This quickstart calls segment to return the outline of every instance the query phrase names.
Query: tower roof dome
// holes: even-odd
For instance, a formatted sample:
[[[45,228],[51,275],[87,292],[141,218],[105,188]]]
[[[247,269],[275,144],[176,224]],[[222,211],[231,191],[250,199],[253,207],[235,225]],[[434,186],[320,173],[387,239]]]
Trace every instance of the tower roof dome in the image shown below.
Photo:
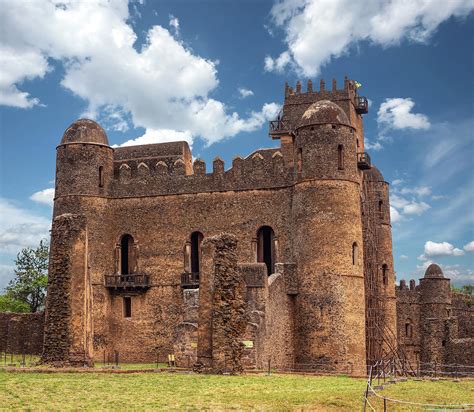
[[[442,270],[438,265],[433,263],[434,264],[430,264],[426,270],[424,277],[427,278],[444,278],[444,276]]]
[[[328,100],[321,100],[314,103],[308,107],[302,116],[297,127],[303,127],[318,124],[341,124],[349,126],[351,125],[345,113],[340,106]]]
[[[365,180],[375,182],[385,182],[385,180],[383,176],[378,168],[374,166],[373,166],[369,169],[364,171],[364,176]]]
[[[77,143],[93,143],[98,144],[109,145],[108,139],[106,134],[102,127],[96,122],[92,120],[86,119],[79,119],[72,123],[65,131],[60,144]]]

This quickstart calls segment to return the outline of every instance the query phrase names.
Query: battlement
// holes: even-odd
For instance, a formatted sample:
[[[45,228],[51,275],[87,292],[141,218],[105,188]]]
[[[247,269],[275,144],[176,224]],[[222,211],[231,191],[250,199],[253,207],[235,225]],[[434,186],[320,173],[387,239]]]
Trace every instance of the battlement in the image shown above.
[[[412,279],[409,282],[409,287],[407,286],[406,281],[406,280],[401,279],[398,286],[396,286],[396,290],[407,291],[415,291],[418,289],[419,285],[416,285],[416,280]]]
[[[285,100],[294,96],[305,96],[305,95],[313,97],[316,95],[320,95],[327,99],[328,94],[336,95],[341,98],[348,98],[353,97],[351,92],[357,92],[356,83],[354,80],[350,80],[346,75],[343,82],[343,87],[340,89],[338,89],[337,80],[333,78],[332,83],[330,89],[327,90],[325,80],[321,79],[319,83],[319,91],[316,90],[313,84],[313,80],[308,80],[306,89],[305,93],[302,89],[302,82],[298,80],[294,88],[289,86],[288,83],[285,83],[285,87],[284,94]]]
[[[233,159],[231,167],[226,170],[224,162],[220,157],[216,157],[212,164],[212,172],[207,173],[205,161],[196,158],[192,164],[187,165],[184,156],[175,155],[163,156],[152,155],[151,149],[148,157],[128,158],[121,155],[114,162],[114,177],[111,189],[113,194],[117,196],[137,196],[145,194],[151,195],[206,192],[234,190],[247,190],[257,188],[272,188],[290,185],[294,180],[294,169],[285,164],[282,153],[278,148],[272,149],[259,149],[244,158],[238,156]]]

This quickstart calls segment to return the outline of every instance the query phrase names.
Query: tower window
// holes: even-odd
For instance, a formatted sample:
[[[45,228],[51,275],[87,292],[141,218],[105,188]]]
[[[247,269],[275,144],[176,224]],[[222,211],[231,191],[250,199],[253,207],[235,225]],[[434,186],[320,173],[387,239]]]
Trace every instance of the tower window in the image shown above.
[[[381,219],[383,219],[383,201],[381,200],[379,200],[378,205],[378,212]]]
[[[99,187],[103,187],[104,185],[104,179],[103,170],[103,166],[99,166]]]
[[[125,318],[130,318],[132,315],[132,308],[131,297],[124,297],[123,300],[123,313]]]
[[[258,230],[257,235],[257,261],[266,263],[267,270],[267,274],[270,275],[274,273],[275,257],[275,247],[274,243],[275,239],[274,232],[272,228],[268,226],[263,226]]]
[[[405,336],[409,338],[412,338],[412,327],[411,322],[412,321],[408,320],[405,325]]]
[[[297,157],[297,173],[300,178],[302,174],[302,148],[298,148]]]
[[[387,286],[388,284],[388,267],[385,263],[382,267],[382,281],[384,286]]]
[[[196,273],[200,273],[201,261],[201,245],[203,238],[203,234],[199,232],[193,232],[191,235],[191,272]]]
[[[339,145],[338,148],[338,168],[339,170],[343,170],[344,168],[344,149],[343,145]]]
[[[121,249],[121,260],[120,264],[121,270],[121,274],[129,274],[133,273],[134,268],[135,264],[134,260],[133,251],[134,241],[131,235],[125,234],[122,238],[120,243]]]
[[[358,246],[356,242],[354,242],[352,246],[352,263],[353,265],[357,265],[358,263]]]

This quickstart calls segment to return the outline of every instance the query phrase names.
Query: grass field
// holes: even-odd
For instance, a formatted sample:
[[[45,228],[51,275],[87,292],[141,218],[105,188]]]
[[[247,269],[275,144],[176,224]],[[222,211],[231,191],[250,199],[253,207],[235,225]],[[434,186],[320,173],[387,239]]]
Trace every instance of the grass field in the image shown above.
[[[50,374],[32,373],[10,373],[0,370],[0,409],[67,410],[75,409],[100,410],[108,409],[133,410],[153,409],[166,410],[295,410],[361,410],[365,380],[343,377],[327,377],[284,375],[270,375],[223,376],[168,373],[107,374],[54,373]],[[456,383],[448,381],[430,382],[414,382],[410,381],[390,386],[382,392],[393,397],[421,402],[462,403],[472,402],[474,397],[474,381],[464,381]]]

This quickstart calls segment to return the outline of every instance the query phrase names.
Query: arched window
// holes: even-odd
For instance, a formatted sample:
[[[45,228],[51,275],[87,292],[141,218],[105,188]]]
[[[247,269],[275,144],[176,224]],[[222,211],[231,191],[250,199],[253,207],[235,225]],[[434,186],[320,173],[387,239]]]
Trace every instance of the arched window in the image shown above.
[[[405,324],[405,335],[407,338],[411,338],[412,336],[412,329],[411,320],[409,319],[408,318]]]
[[[103,166],[99,166],[99,187],[103,187],[104,185],[104,179],[103,170]]]
[[[257,261],[266,263],[267,270],[267,274],[270,275],[274,273],[275,259],[275,237],[274,232],[272,228],[268,226],[262,226],[257,233]]]
[[[192,233],[190,238],[191,242],[191,254],[190,258],[191,262],[191,273],[199,273],[201,266],[201,245],[203,238],[203,234],[197,231]]]
[[[338,148],[338,168],[339,170],[343,170],[344,168],[344,149],[343,145],[339,145]]]
[[[302,174],[302,148],[299,148],[297,154],[297,173],[300,178]]]
[[[120,264],[121,270],[121,274],[132,274],[135,268],[134,244],[134,240],[132,236],[128,234],[122,236],[120,244],[121,250],[121,255],[120,253],[121,259]]]
[[[353,265],[357,265],[358,263],[358,246],[356,242],[354,242],[352,246],[352,263]]]
[[[382,267],[382,281],[384,286],[387,286],[388,284],[388,266],[385,264],[383,264]]]
[[[383,200],[379,200],[378,205],[378,212],[381,219],[383,218]]]

